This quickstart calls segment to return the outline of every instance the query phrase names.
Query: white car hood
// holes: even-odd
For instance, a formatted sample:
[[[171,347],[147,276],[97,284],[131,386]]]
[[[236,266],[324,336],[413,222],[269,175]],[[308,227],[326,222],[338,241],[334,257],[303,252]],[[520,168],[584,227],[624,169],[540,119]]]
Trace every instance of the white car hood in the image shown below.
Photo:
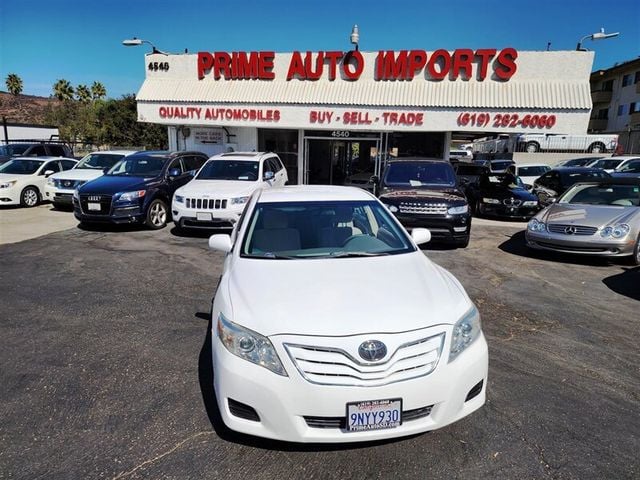
[[[105,173],[100,169],[72,169],[50,175],[49,179],[50,178],[65,180],[92,180],[101,176]]]
[[[258,182],[223,180],[195,180],[190,181],[187,185],[179,189],[179,194],[186,196],[205,196],[209,195],[213,198],[227,198],[245,196],[249,195],[257,188],[262,185]]]
[[[389,333],[409,331],[441,324],[453,324],[470,308],[471,303],[463,289],[453,276],[427,259],[421,251],[413,253],[378,257],[302,260],[277,260],[236,258],[229,279],[225,286],[228,290],[232,311],[232,321],[267,336],[282,334],[329,336],[342,336],[370,333]]]

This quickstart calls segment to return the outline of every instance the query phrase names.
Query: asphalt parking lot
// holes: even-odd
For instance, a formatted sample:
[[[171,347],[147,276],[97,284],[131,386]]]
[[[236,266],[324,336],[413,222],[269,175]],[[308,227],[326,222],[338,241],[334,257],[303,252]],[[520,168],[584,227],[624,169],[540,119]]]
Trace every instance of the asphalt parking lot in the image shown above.
[[[128,228],[88,230],[73,228],[0,247],[0,265],[2,276],[0,348],[0,479],[263,478],[369,478],[528,478],[622,479],[640,477],[640,353],[637,340],[640,318],[640,269],[616,262],[533,255],[524,247],[523,225],[476,221],[469,249],[428,248],[424,254],[454,272],[480,308],[490,351],[488,402],[480,411],[442,430],[403,439],[371,444],[322,446],[285,444],[231,434],[219,424],[212,392],[208,311],[221,269],[222,256],[206,249],[206,236],[178,237],[169,228],[156,232]]]

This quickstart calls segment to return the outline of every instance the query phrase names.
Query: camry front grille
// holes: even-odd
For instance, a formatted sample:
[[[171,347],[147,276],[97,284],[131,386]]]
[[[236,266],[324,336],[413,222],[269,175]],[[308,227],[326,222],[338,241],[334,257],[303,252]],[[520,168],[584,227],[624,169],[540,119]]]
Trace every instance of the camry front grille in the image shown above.
[[[575,225],[569,224],[564,224],[548,223],[548,230],[553,233],[557,233],[569,235],[589,236],[594,234],[598,231],[597,227]]]
[[[227,199],[220,199],[198,198],[186,198],[185,201],[186,208],[199,209],[227,209]]]
[[[409,202],[400,202],[399,209],[400,213],[421,214],[426,214],[447,215],[448,205],[444,203],[431,203]]]
[[[335,429],[346,429],[346,417],[328,417],[304,416],[305,421],[310,428],[321,428],[326,429],[330,428]],[[404,410],[402,413],[402,423],[424,418],[430,415],[433,405],[432,405],[410,410]]]
[[[370,387],[379,386],[423,376],[430,374],[436,367],[441,354],[444,342],[445,333],[409,342],[399,346],[386,361],[373,364],[362,363],[353,356],[341,349],[322,346],[301,345],[284,343],[286,350],[302,376],[311,383],[327,385],[354,386]]]

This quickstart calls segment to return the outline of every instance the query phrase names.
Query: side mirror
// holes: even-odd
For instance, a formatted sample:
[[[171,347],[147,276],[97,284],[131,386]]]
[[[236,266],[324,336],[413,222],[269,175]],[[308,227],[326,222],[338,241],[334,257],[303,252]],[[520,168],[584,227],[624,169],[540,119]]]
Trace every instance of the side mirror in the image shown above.
[[[230,252],[232,247],[231,239],[230,235],[226,234],[213,234],[209,239],[209,248],[212,250],[217,250],[226,253]]]
[[[47,170],[44,172],[44,176],[47,177],[48,177],[54,173],[56,173],[52,170]]]
[[[429,242],[431,239],[431,235],[430,231],[426,228],[413,228],[411,234],[413,240],[416,245],[420,245]]]
[[[168,175],[170,179],[175,178],[181,175],[181,173],[180,169],[176,168],[173,168],[169,170]]]
[[[550,204],[556,203],[558,199],[556,198],[558,197],[551,197],[547,199],[547,202]]]
[[[380,178],[376,175],[374,175],[370,177],[369,182],[374,184],[378,184],[380,180]]]
[[[268,181],[273,179],[274,178],[274,174],[272,171],[268,171],[264,173],[263,178],[264,181]]]

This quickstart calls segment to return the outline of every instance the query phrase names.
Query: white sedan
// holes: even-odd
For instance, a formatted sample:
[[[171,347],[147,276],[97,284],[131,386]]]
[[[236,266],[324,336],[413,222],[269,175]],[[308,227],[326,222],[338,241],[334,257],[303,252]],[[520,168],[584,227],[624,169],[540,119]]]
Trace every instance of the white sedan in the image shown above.
[[[73,168],[77,163],[75,159],[60,157],[24,157],[22,158],[14,158],[0,166],[0,205],[20,205],[24,207],[34,207],[43,200],[46,179],[52,174]]]
[[[231,235],[211,235],[209,247],[226,253],[223,273],[212,306],[212,333],[213,380],[218,406],[224,423],[233,430],[257,436],[296,442],[356,442],[404,436],[441,428],[472,413],[485,403],[488,363],[487,345],[482,332],[478,310],[453,275],[430,261],[417,246],[431,239],[428,229],[414,228],[410,237],[393,215],[370,193],[354,187],[302,186],[256,191]]]
[[[516,175],[520,177],[523,183],[526,185],[532,186],[535,181],[541,176],[550,170],[551,170],[551,166],[544,164],[516,164]]]

